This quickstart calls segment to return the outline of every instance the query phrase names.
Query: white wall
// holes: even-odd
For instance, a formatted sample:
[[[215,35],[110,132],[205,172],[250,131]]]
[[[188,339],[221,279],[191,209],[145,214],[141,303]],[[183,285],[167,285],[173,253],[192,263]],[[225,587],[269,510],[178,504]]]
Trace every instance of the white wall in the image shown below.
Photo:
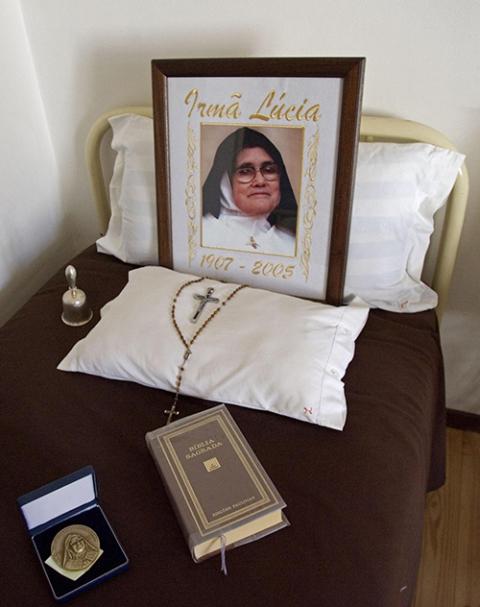
[[[0,15],[0,69],[2,88],[0,99],[0,175],[0,325],[43,284],[51,273],[53,264],[59,264],[68,249],[62,246],[68,230],[65,219],[67,211],[60,203],[57,172],[53,148],[50,139],[18,0],[3,0]]]
[[[150,103],[150,59],[165,57],[242,56],[366,56],[367,62],[363,111],[395,115],[427,123],[448,135],[467,156],[471,177],[471,194],[465,231],[443,334],[447,370],[449,407],[480,412],[480,362],[475,360],[480,333],[480,315],[476,301],[480,293],[480,280],[477,268],[480,184],[477,169],[480,158],[480,44],[479,40],[480,4],[474,0],[331,0],[299,0],[293,3],[281,3],[276,0],[234,2],[230,0],[131,0],[41,0],[18,0],[22,7],[50,132],[61,176],[60,185],[64,207],[62,212],[75,236],[70,248],[72,253],[93,241],[97,230],[83,167],[83,145],[89,124],[96,115],[117,105]]]

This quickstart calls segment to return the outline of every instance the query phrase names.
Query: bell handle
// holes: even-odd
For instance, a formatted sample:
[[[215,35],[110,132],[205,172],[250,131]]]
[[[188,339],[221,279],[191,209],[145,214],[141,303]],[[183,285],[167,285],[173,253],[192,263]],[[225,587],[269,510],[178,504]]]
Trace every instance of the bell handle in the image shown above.
[[[74,266],[70,265],[68,265],[65,270],[65,275],[67,282],[68,285],[70,289],[75,289],[76,287],[77,272]]]

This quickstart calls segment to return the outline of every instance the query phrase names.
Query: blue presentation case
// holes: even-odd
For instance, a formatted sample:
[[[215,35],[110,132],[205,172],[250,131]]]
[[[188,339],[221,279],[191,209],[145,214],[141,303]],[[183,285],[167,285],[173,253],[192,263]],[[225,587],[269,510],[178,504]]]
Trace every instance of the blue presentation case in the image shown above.
[[[68,600],[77,594],[128,568],[129,560],[116,535],[98,502],[96,475],[92,466],[87,466],[64,477],[47,484],[18,498],[18,503],[36,552],[55,599],[62,602]],[[76,524],[85,525],[93,529],[98,536],[103,554],[80,578],[74,581],[58,573],[45,562],[51,554],[51,543],[56,534],[65,527]]]

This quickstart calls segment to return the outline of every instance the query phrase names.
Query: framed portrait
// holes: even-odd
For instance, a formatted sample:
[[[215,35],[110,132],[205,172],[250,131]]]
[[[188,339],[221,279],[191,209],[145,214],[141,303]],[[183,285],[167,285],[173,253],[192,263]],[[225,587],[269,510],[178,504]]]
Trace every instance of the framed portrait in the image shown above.
[[[350,213],[358,138],[364,63],[364,58],[256,58],[240,59],[152,60],[152,72],[159,249],[159,264],[178,271],[267,289],[338,305],[342,303]]]

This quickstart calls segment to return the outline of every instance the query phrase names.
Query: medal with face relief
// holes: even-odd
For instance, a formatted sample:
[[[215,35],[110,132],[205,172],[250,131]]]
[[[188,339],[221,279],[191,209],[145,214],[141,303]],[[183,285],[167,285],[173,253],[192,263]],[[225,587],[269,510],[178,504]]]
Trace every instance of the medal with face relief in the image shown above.
[[[92,566],[102,553],[98,536],[90,527],[83,525],[71,525],[64,528],[57,533],[54,538],[51,545],[51,557],[58,566],[67,571],[82,571]]]

